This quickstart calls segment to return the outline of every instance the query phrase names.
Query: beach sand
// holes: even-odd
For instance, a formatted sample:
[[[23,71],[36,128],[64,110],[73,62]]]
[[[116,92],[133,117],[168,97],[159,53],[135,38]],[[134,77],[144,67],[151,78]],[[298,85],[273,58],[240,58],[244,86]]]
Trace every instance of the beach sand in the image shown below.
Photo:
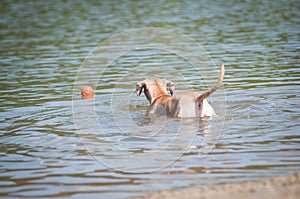
[[[188,188],[177,190],[167,190],[155,192],[143,197],[145,199],[216,199],[220,198],[225,199],[286,199],[296,199],[300,198],[300,172],[291,176],[285,176],[275,177],[263,179],[259,181],[249,181],[241,183],[233,183],[214,185],[207,185],[203,187],[199,188]]]

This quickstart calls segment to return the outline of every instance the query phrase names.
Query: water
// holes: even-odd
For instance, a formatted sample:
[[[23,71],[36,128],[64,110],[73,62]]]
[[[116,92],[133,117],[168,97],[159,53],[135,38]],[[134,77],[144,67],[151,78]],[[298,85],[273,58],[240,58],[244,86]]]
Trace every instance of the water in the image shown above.
[[[266,1],[258,2],[214,1],[199,1],[192,3],[158,1],[154,3],[143,1],[138,2],[62,1],[37,2],[1,1],[1,98],[0,117],[1,121],[0,192],[2,197],[32,198],[52,197],[67,198],[124,198],[143,195],[152,191],[230,182],[237,182],[271,176],[291,174],[300,170],[299,98],[300,72],[299,62],[300,34],[300,4],[296,1]],[[85,71],[83,80],[96,85],[96,101],[82,101],[77,90],[78,74],[85,59],[99,43],[129,28],[160,27],[178,31],[187,35],[205,47],[211,58],[201,69],[200,73],[195,71],[192,65],[183,58],[171,52],[160,49],[137,50],[128,52],[114,60],[99,78],[99,68],[91,68],[96,71]],[[174,81],[177,91],[186,90],[203,91],[217,79],[218,68],[213,65],[223,61],[227,67],[224,85],[209,100],[219,115],[210,121],[168,119],[153,122],[146,116],[148,104],[144,96],[137,97],[134,92],[136,82],[144,79],[146,75],[164,77]],[[130,34],[126,37],[133,41],[137,38]],[[125,49],[132,44],[127,42]]]

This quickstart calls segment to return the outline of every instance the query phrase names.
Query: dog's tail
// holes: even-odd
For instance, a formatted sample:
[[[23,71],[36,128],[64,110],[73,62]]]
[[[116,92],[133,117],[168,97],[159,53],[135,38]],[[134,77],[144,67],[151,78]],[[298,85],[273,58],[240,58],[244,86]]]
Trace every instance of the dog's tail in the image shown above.
[[[206,91],[200,95],[197,99],[198,102],[202,102],[204,99],[208,97],[220,87],[222,83],[224,77],[225,71],[224,63],[222,63],[220,68],[220,72],[218,80],[214,86]]]

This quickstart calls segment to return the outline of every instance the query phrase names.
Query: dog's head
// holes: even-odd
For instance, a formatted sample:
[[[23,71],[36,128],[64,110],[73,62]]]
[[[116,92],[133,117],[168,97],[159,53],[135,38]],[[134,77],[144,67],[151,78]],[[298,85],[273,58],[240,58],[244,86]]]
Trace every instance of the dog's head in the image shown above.
[[[146,79],[143,81],[137,83],[136,88],[136,92],[138,96],[141,95],[141,94],[143,90],[146,97],[150,102],[152,98],[162,94],[167,94],[167,87],[169,90],[171,95],[175,94],[174,93],[175,88],[174,83],[168,80],[164,79],[152,78],[154,79]]]

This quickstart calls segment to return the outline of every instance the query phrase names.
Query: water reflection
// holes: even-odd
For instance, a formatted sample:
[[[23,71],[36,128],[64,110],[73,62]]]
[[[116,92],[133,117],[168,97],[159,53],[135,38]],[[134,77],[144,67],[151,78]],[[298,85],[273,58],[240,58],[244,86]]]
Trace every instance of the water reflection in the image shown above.
[[[178,160],[190,148],[202,149],[198,152],[200,156],[207,155],[212,149],[220,136],[221,130],[219,126],[223,122],[216,122],[206,120],[202,121],[198,119],[170,119],[150,121],[148,123],[141,126],[118,122],[116,126],[112,124],[114,118],[107,113],[100,113],[110,120],[97,120],[98,117],[94,109],[94,100],[84,100],[78,101],[73,109],[76,112],[75,119],[77,126],[77,131],[83,144],[92,156],[101,163],[114,170],[119,170],[123,172],[138,173],[152,172],[166,167]],[[109,129],[106,125],[110,125]],[[208,124],[212,122],[215,124]],[[125,115],[123,112],[121,115]]]
[[[148,1],[115,3],[115,1],[28,1],[24,2],[3,0],[1,6],[0,55],[1,59],[0,138],[0,192],[2,197],[24,197],[113,198],[123,198],[142,195],[150,191],[228,182],[235,182],[269,176],[288,174],[299,170],[299,111],[299,8],[297,0],[285,1],[242,2],[230,1],[199,1],[188,4],[184,2],[152,2]],[[80,132],[74,122],[72,108],[72,91],[78,70],[87,55],[99,42],[125,30],[137,27],[155,27],[170,28],[187,34],[206,48],[214,62],[226,62],[226,75],[224,85],[226,89],[226,103],[222,100],[225,93],[217,92],[209,101],[217,112],[226,104],[226,115],[222,110],[219,118],[209,121],[186,122],[181,125],[181,121],[173,120],[153,124],[147,116],[147,100],[133,96],[135,83],[146,76],[162,76],[175,82],[178,91],[191,90],[202,91],[215,82],[217,74],[209,65],[198,75],[186,61],[174,53],[160,49],[136,50],[128,52],[112,62],[103,74],[103,78],[99,79],[97,71],[92,70],[85,74],[87,78],[96,76],[95,96],[94,100],[84,102],[80,100],[80,86],[74,102],[84,103],[78,111],[94,113],[85,117],[77,115],[83,122]],[[127,94],[128,105],[115,107],[120,121],[124,112],[138,131],[133,131],[125,125],[127,120],[122,121],[119,130],[112,115],[111,108],[112,93]],[[162,168],[154,172],[143,173],[158,167]],[[162,40],[172,43],[172,39],[166,37]],[[89,117],[95,118],[96,122],[90,122]],[[100,163],[96,158],[103,158]]]

